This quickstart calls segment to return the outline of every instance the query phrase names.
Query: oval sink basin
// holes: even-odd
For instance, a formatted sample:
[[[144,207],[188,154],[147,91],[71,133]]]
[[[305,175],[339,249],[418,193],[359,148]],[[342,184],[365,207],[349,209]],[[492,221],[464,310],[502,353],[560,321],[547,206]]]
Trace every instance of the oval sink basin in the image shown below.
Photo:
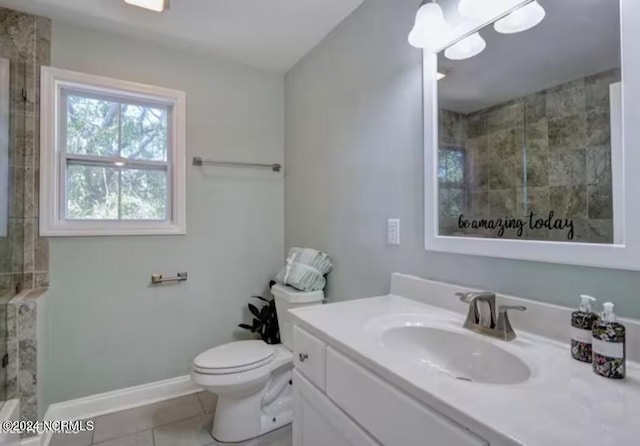
[[[490,342],[484,341],[476,337],[433,327],[423,326],[404,326],[389,329],[382,333],[380,341],[383,347],[417,362],[423,367],[442,372],[456,379],[464,381],[503,385],[511,385],[521,383],[529,379],[531,375],[531,370],[523,361],[516,356]]]

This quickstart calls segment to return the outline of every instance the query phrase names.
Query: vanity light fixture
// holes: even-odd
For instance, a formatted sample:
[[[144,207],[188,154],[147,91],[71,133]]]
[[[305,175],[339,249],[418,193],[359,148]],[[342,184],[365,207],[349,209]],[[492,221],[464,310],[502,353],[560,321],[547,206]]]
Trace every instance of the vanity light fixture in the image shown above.
[[[475,56],[481,53],[486,47],[486,41],[476,32],[446,49],[444,54],[447,59],[454,60],[464,60]]]
[[[162,12],[169,9],[169,0],[124,0],[126,3],[142,8],[157,12]]]
[[[537,26],[546,17],[546,10],[536,1],[534,1],[516,10],[495,23],[494,28],[497,32],[504,34],[512,34],[522,32]]]
[[[444,15],[441,6],[434,2],[428,3],[423,3],[420,7],[416,15],[414,26],[409,35],[409,43],[416,48],[428,49],[436,52],[439,48],[438,43],[443,41],[446,35],[450,33],[451,29],[444,19]]]

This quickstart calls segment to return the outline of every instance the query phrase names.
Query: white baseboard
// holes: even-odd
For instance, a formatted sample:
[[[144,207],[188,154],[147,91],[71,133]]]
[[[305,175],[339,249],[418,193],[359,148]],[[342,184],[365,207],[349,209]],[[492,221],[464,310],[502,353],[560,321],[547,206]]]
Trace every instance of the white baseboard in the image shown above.
[[[24,439],[20,440],[19,445],[22,446],[41,446],[45,443],[42,443],[42,438],[38,436],[34,436]]]
[[[50,405],[43,419],[50,421],[54,420],[58,421],[86,419],[150,404],[202,391],[202,389],[192,382],[189,375],[180,377],[90,396]],[[21,443],[21,446],[34,446],[39,445],[48,446],[53,434],[49,433],[39,437],[40,443]]]

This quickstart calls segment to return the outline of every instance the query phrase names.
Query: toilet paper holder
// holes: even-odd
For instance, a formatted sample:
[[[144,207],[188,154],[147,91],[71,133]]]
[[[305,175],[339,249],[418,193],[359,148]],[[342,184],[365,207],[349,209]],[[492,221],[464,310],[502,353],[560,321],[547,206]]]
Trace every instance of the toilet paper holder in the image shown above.
[[[188,272],[180,272],[174,277],[166,277],[168,278],[163,277],[163,274],[151,274],[151,284],[156,285],[161,284],[169,282],[182,282],[187,281],[188,277]]]

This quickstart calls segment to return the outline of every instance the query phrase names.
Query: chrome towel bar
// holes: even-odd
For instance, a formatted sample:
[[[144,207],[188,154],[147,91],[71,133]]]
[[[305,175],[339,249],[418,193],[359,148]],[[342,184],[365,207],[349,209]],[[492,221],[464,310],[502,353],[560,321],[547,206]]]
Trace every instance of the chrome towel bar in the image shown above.
[[[213,166],[230,167],[246,168],[269,169],[275,172],[280,172],[283,166],[279,164],[270,164],[252,163],[242,162],[224,161],[220,161],[204,159],[200,157],[193,157],[193,166],[204,166],[209,165]]]

